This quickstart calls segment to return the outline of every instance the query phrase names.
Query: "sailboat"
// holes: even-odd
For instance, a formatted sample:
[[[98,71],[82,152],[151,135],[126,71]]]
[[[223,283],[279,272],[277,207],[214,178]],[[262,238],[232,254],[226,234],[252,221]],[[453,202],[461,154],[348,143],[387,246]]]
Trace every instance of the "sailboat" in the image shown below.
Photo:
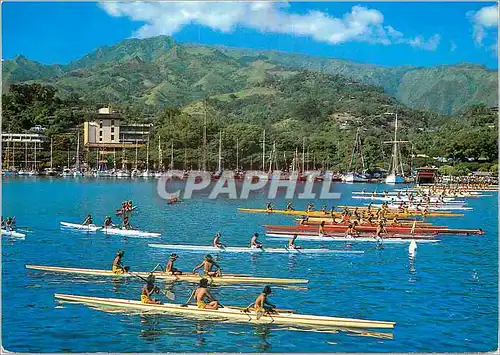
[[[126,178],[130,177],[130,172],[126,169],[125,158],[125,147],[126,146],[122,145],[122,165],[121,169],[116,172],[116,177],[119,178]]]
[[[393,144],[393,148],[391,166],[389,175],[385,178],[385,183],[389,184],[393,184],[404,183],[405,179],[401,161],[400,157],[401,153],[400,154],[398,143],[408,143],[408,141],[397,141],[398,119],[397,112],[395,115],[395,123],[394,140],[392,141],[382,142],[385,144]]]
[[[144,178],[148,178],[153,176],[154,175],[150,172],[149,171],[149,145],[150,143],[149,138],[148,136],[147,146],[146,163],[146,170],[142,173],[142,177]]]
[[[161,177],[163,173],[163,159],[161,145],[161,136],[159,136],[158,139],[158,170],[154,173],[155,178],[161,178]]]
[[[353,164],[357,154],[359,152],[361,159],[363,171],[365,170],[364,157],[363,157],[361,141],[359,133],[359,126],[356,133],[355,141],[352,152],[348,172],[343,176],[342,181],[347,183],[362,182],[367,182],[368,178],[363,174],[357,171],[357,165],[353,171]]]
[[[50,168],[45,169],[45,175],[50,176],[55,176],[56,174],[56,173],[53,168],[53,140],[51,137],[50,155]]]
[[[76,159],[75,168],[73,172],[73,176],[76,177],[83,177],[84,175],[80,170],[79,150],[79,141],[80,143],[79,136],[79,132],[77,132],[77,142]]]
[[[131,177],[137,177],[139,175],[138,164],[138,148],[137,139],[135,142],[135,163],[134,168],[131,173]]]

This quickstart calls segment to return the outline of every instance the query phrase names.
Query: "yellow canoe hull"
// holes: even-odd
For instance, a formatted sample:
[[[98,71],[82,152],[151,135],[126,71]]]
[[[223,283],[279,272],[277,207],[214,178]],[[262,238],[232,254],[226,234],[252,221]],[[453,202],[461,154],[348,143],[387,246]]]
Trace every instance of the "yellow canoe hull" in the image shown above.
[[[148,272],[136,272],[121,274],[114,273],[110,270],[93,269],[73,268],[34,265],[25,265],[25,269],[63,273],[98,276],[117,277],[131,277],[138,276],[146,278],[151,274]],[[220,277],[205,277],[209,279],[209,281],[215,284],[249,283],[270,284],[305,284],[309,282],[307,279],[270,278],[264,277],[255,277],[247,275],[232,275],[224,275]],[[172,275],[159,271],[153,273],[156,279],[172,281],[185,281],[194,283],[198,283],[203,276],[196,274]]]

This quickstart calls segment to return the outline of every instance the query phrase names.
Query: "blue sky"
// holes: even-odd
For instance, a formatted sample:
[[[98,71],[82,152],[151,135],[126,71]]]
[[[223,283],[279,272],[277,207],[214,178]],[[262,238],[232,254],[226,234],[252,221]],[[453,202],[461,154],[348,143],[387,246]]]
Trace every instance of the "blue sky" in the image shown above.
[[[497,10],[493,3],[374,3],[370,2],[352,3],[245,3],[241,2],[211,3],[29,3],[3,2],[2,7],[3,59],[10,59],[20,54],[45,64],[68,63],[104,45],[111,45],[130,37],[143,38],[162,34],[171,35],[180,42],[193,42],[259,49],[268,49],[339,58],[389,66],[409,65],[422,66],[468,62],[483,64],[490,68],[497,68]]]

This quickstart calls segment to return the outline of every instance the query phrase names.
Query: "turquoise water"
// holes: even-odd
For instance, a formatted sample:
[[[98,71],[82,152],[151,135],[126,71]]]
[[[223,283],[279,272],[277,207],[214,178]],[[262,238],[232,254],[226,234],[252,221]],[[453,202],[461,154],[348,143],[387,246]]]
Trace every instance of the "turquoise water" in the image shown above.
[[[136,270],[149,270],[158,262],[165,263],[169,251],[147,247],[148,242],[195,244],[209,244],[214,234],[220,230],[227,245],[245,245],[253,232],[263,232],[262,224],[290,224],[294,221],[288,216],[237,213],[236,207],[262,207],[266,201],[264,194],[257,194],[247,201],[222,199],[208,200],[202,195],[171,207],[157,197],[155,180],[32,179],[3,178],[3,216],[16,215],[19,226],[29,226],[35,231],[22,240],[2,238],[2,345],[6,350],[20,352],[383,352],[462,352],[491,351],[497,348],[498,320],[498,213],[497,194],[468,202],[475,209],[462,218],[432,219],[437,224],[465,228],[484,228],[485,236],[458,237],[449,236],[437,244],[419,244],[415,261],[408,260],[408,244],[386,244],[384,250],[377,250],[373,244],[354,244],[353,249],[366,251],[363,255],[272,255],[226,254],[217,257],[225,271],[272,277],[309,278],[308,290],[275,287],[271,301],[281,307],[294,309],[301,313],[394,321],[393,339],[357,336],[348,332],[328,333],[292,330],[275,325],[256,325],[177,317],[169,315],[147,315],[105,312],[77,304],[59,304],[54,301],[54,293],[137,299],[143,283],[134,279],[114,280],[96,277],[47,273],[24,269],[25,264],[109,269],[116,250],[125,249],[125,262]],[[81,222],[89,212],[98,224],[125,199],[132,199],[139,207],[133,216],[132,224],[142,230],[162,232],[162,238],[141,239],[60,230],[59,221]],[[212,288],[213,294],[225,304],[247,306],[263,287],[233,285]],[[179,252],[178,268],[189,270],[202,259],[202,254]],[[342,203],[353,203],[350,192],[376,186],[335,184],[335,190],[342,193]],[[189,294],[193,285],[181,282],[168,286],[182,303]],[[268,246],[281,246],[285,242],[267,241],[262,237]],[[330,248],[343,248],[343,244],[329,243]],[[296,208],[305,206],[309,201],[296,202]],[[279,198],[275,204],[282,207],[285,201]],[[317,247],[322,244],[310,242],[306,246]]]

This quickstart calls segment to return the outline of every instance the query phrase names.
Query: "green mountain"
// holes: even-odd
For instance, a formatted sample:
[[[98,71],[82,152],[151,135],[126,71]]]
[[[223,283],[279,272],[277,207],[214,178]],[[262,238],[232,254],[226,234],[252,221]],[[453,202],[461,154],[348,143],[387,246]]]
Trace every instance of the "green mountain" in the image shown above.
[[[4,90],[12,83],[35,81],[53,85],[63,94],[77,93],[87,102],[131,105],[153,112],[160,107],[183,106],[207,96],[230,94],[244,90],[253,90],[267,80],[278,77],[287,78],[305,70],[341,75],[361,83],[379,86],[387,93],[410,107],[435,111],[446,114],[454,114],[473,104],[484,104],[491,107],[497,106],[497,72],[478,65],[464,64],[424,68],[420,67],[385,67],[323,57],[317,57],[298,54],[177,43],[170,37],[161,36],[147,39],[127,39],[113,46],[103,47],[67,65],[57,65],[47,66],[21,57],[3,62]]]

